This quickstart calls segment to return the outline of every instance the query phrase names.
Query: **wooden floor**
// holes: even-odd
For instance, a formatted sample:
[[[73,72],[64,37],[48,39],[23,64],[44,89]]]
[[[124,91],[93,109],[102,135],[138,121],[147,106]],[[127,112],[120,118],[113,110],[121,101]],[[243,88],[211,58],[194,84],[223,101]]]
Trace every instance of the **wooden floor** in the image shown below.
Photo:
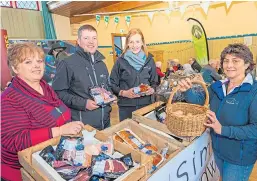
[[[112,107],[111,118],[111,125],[115,125],[115,124],[119,123],[119,116],[118,107],[117,105],[113,105]],[[252,173],[250,177],[249,181],[257,181],[257,163],[256,163]]]

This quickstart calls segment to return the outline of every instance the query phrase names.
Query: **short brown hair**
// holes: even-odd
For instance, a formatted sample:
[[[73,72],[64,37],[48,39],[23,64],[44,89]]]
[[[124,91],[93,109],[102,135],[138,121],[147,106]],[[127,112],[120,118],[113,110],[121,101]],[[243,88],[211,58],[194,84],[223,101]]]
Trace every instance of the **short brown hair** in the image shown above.
[[[82,31],[86,30],[91,31],[93,31],[97,33],[97,30],[91,25],[87,24],[82,26],[78,29],[78,37],[80,40],[82,33]]]
[[[248,70],[247,68],[246,73],[252,71],[254,62],[253,61],[253,55],[249,48],[245,45],[240,43],[237,43],[233,44],[229,44],[222,52],[220,57],[221,61],[221,66],[223,69],[223,62],[226,56],[227,55],[229,54],[244,60],[244,64],[249,64]]]
[[[123,52],[123,54],[127,51],[129,47],[128,46],[129,41],[130,37],[136,34],[139,34],[141,37],[143,43],[143,47],[142,48],[146,55],[147,57],[148,55],[148,53],[144,37],[142,31],[140,29],[134,28],[135,29],[131,29],[128,33],[126,37],[125,48]]]
[[[8,55],[7,59],[8,61],[8,65],[11,71],[12,71],[12,67],[17,68],[17,66],[18,64],[24,62],[27,57],[34,56],[37,54],[38,54],[38,56],[44,60],[44,53],[42,49],[33,43],[27,42],[25,43],[19,43],[10,45],[8,49]]]

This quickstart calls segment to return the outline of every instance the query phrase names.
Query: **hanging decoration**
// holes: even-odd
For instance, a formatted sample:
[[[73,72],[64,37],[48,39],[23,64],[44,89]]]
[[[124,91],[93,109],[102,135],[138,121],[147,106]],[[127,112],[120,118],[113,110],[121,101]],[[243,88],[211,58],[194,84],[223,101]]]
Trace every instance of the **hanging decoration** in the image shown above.
[[[183,5],[179,7],[181,8],[179,9],[181,13],[181,16],[183,16],[186,10],[186,6]]]
[[[226,1],[226,8],[229,9],[232,2],[233,1]]]
[[[167,10],[169,9],[165,10],[165,14],[168,16],[170,16],[171,10]]]
[[[153,21],[153,17],[155,12],[148,12],[148,16],[151,22]]]
[[[119,22],[119,17],[115,16],[114,19],[115,26],[116,28]]]
[[[131,16],[129,15],[130,16],[125,16],[125,20],[128,27],[130,26],[131,20]]]
[[[105,27],[106,26],[107,27],[109,23],[110,17],[111,16],[104,16]]]
[[[169,22],[171,18],[171,15],[170,15],[172,11],[170,10],[165,10],[165,14],[167,15]]]
[[[96,15],[96,21],[97,27],[100,21],[101,16],[100,15]]]
[[[210,2],[206,1],[208,2],[204,2],[200,4],[200,5],[204,11],[207,16],[208,13]]]

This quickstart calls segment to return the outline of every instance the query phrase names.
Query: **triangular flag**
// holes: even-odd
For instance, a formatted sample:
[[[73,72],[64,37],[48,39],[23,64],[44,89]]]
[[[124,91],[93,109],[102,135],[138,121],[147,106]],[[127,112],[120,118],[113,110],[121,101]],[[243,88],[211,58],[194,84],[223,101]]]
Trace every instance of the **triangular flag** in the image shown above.
[[[204,11],[206,15],[208,14],[208,10],[209,8],[210,2],[206,1],[208,2],[201,3],[200,5]]]
[[[110,16],[104,16],[104,21],[107,28],[109,22]]]
[[[98,25],[100,21],[100,17],[101,19],[100,15],[96,15],[96,22],[98,27]]]
[[[171,15],[170,15],[172,11],[170,9],[168,10],[169,9],[165,10],[165,14],[167,15],[168,19],[169,22],[171,18]]]
[[[125,20],[128,27],[129,27],[131,20],[131,16],[125,16]]]
[[[226,1],[226,7],[228,10],[230,6],[232,2],[233,1]]]
[[[153,19],[153,17],[155,12],[148,12],[148,18],[149,16],[151,23]]]
[[[182,16],[183,16],[186,10],[186,6],[182,5],[181,7],[180,5],[180,11]]]
[[[114,17],[115,28],[118,24],[119,22],[119,17]]]
[[[165,10],[165,14],[168,16],[170,16],[171,10]]]

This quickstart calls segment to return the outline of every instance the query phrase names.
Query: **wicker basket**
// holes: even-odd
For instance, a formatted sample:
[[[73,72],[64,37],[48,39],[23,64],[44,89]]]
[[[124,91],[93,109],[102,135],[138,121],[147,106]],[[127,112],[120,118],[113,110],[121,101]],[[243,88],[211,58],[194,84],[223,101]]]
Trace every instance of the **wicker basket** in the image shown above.
[[[186,103],[173,103],[172,105],[172,100],[175,93],[179,90],[179,86],[174,88],[171,93],[166,109],[167,117],[165,123],[168,129],[173,133],[178,136],[199,136],[204,132],[205,128],[205,126],[203,125],[207,118],[206,113],[208,109],[209,100],[209,96],[208,91],[205,85],[205,83],[198,81],[192,81],[192,83],[198,84],[202,85],[206,93],[206,98],[204,106]],[[177,111],[183,112],[183,115],[179,115],[178,116]]]

